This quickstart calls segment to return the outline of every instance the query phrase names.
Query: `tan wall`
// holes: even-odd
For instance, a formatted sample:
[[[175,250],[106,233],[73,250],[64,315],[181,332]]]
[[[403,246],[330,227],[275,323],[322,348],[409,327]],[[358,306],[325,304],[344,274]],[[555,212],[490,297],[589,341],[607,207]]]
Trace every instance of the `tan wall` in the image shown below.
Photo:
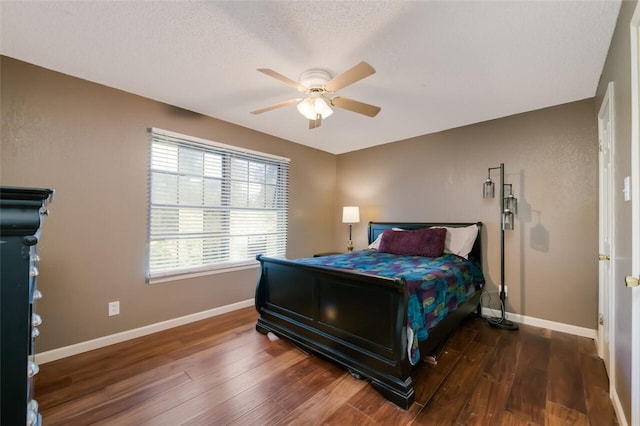
[[[0,180],[2,185],[46,187],[55,188],[56,194],[43,230],[40,248],[41,257],[39,285],[44,297],[37,308],[44,320],[37,343],[39,352],[68,345],[253,298],[258,268],[152,285],[146,284],[144,279],[147,220],[147,128],[155,127],[291,158],[288,257],[300,257],[331,248],[333,241],[336,183],[336,157],[330,154],[123,92],[2,57],[1,62],[1,110],[2,114]],[[107,317],[107,302],[120,300],[121,315]]]
[[[593,100],[591,99],[379,146],[338,156],[338,205],[360,205],[362,223],[354,227],[356,248],[363,248],[366,243],[366,225],[368,221],[482,221],[486,226],[483,234],[486,276],[492,287],[500,281],[499,234],[500,218],[499,199],[487,200],[482,199],[482,185],[487,176],[487,169],[505,162],[505,181],[512,184],[520,205],[515,230],[505,234],[506,282],[508,289],[508,310],[523,315],[592,329],[596,329],[598,272],[597,265],[597,131]],[[341,248],[347,238],[346,225],[338,224],[336,228],[337,246]],[[499,174],[493,174],[494,180],[499,180]]]
[[[614,82],[614,107],[615,114],[613,150],[613,183],[616,188],[623,188],[623,178],[631,175],[631,54],[629,25],[638,1],[622,1],[620,13],[608,55],[598,88],[595,105],[596,111],[599,109],[609,82]],[[614,221],[615,225],[614,250],[615,256],[612,261],[616,281],[613,285],[614,296],[613,321],[616,334],[615,345],[615,382],[616,391],[627,420],[631,420],[631,359],[632,323],[631,290],[624,286],[624,277],[631,274],[632,245],[631,237],[632,223],[631,202],[624,202],[622,191],[613,191],[614,203]]]

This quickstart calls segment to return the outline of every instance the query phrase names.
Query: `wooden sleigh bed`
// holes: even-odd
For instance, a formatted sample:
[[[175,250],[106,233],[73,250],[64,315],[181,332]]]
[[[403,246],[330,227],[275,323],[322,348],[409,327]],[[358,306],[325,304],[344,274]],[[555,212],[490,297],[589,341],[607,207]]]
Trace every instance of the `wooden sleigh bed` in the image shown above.
[[[386,398],[406,410],[414,401],[414,386],[412,374],[421,362],[411,359],[411,344],[408,339],[414,333],[408,325],[410,293],[409,286],[403,277],[387,277],[324,265],[299,263],[300,261],[271,258],[260,255],[257,258],[261,265],[255,296],[255,305],[259,314],[256,329],[262,333],[272,332],[307,351],[324,357],[343,366],[356,377],[366,378]],[[368,232],[368,239],[371,244],[386,230],[395,228],[414,230],[432,227],[466,228],[477,224],[477,236],[467,257],[478,268],[481,281],[477,280],[459,305],[428,330],[428,339],[417,342],[421,359],[431,354],[468,315],[480,312],[480,296],[483,283],[481,268],[482,262],[481,223],[371,223]]]

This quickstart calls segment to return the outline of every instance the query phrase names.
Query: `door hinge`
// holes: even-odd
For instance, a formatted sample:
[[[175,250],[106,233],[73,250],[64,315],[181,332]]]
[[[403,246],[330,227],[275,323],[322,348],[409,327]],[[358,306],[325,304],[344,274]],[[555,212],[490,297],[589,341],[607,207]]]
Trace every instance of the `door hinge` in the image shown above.
[[[604,319],[603,314],[600,314],[599,317],[598,321],[599,325],[604,325]]]

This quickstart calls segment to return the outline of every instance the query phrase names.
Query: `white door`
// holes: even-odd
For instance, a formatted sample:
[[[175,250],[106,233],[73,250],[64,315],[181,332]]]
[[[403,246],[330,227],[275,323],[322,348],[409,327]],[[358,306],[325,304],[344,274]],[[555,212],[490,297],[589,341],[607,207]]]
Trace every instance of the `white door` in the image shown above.
[[[599,302],[598,335],[598,348],[599,356],[603,359],[610,378],[614,377],[611,367],[611,352],[614,347],[612,340],[612,322],[611,317],[614,293],[612,286],[613,279],[612,275],[613,271],[611,259],[613,255],[612,251],[613,225],[612,159],[613,123],[613,110],[614,82],[609,82],[598,116],[599,144]]]
[[[632,278],[640,279],[640,3],[638,3],[631,21],[631,75],[632,97],[632,135],[631,146],[632,164],[631,189],[632,211]],[[631,410],[631,425],[636,426],[640,425],[640,287],[631,288],[632,306],[632,367],[631,390],[632,405]]]

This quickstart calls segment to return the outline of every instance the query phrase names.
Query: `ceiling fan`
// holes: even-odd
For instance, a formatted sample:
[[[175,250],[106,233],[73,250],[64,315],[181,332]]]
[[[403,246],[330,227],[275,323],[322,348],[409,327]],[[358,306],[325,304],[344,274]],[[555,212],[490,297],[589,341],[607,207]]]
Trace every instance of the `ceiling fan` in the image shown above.
[[[376,116],[381,109],[380,107],[338,96],[330,97],[334,92],[376,73],[375,69],[366,62],[361,62],[333,79],[327,71],[320,69],[312,69],[302,72],[299,83],[271,69],[260,68],[258,71],[277,79],[307,95],[305,98],[297,98],[271,105],[251,112],[253,114],[260,114],[275,109],[290,105],[297,104],[298,111],[309,120],[309,129],[320,127],[322,119],[326,118],[334,112],[329,105],[372,117]]]

